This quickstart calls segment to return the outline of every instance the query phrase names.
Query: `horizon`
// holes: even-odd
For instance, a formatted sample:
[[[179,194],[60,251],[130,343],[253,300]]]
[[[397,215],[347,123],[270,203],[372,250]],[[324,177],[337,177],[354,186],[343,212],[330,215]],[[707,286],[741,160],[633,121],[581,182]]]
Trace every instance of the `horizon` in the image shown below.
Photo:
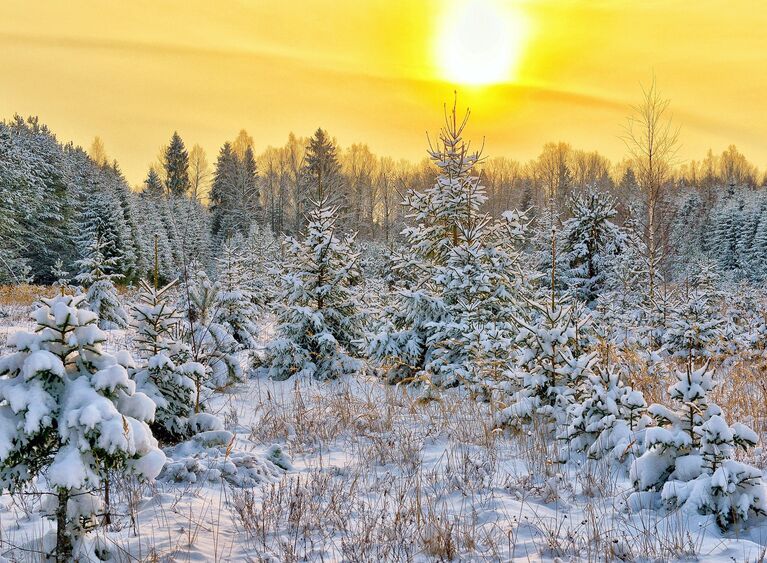
[[[426,155],[426,133],[435,134],[442,123],[442,107],[457,89],[459,107],[473,110],[468,138],[485,142],[487,156],[503,156],[524,162],[536,156],[546,141],[566,141],[576,148],[598,152],[617,162],[627,155],[619,134],[632,105],[641,99],[641,87],[655,77],[681,131],[680,161],[701,160],[709,148],[718,154],[732,143],[762,171],[767,163],[767,115],[760,111],[760,89],[767,84],[767,69],[755,63],[767,40],[755,32],[767,25],[767,10],[733,10],[718,2],[704,2],[688,15],[682,3],[502,1],[363,3],[343,2],[330,11],[326,2],[316,1],[275,5],[244,3],[207,7],[204,2],[115,5],[108,12],[85,0],[70,4],[7,2],[0,23],[0,71],[11,86],[0,92],[0,115],[9,120],[13,114],[36,115],[63,140],[88,148],[95,137],[102,138],[108,157],[118,161],[131,186],[141,183],[160,149],[177,130],[189,147],[199,143],[213,162],[220,146],[244,128],[254,139],[255,152],[284,143],[291,131],[302,138],[322,126],[344,147],[365,142],[375,154],[418,162]],[[479,45],[505,53],[502,67],[492,67],[497,57],[470,54],[471,62],[480,61],[480,75],[463,75],[440,55],[455,39],[483,41],[481,35],[454,22],[473,22],[477,12],[477,25],[498,21],[500,37],[509,37],[503,45]]]

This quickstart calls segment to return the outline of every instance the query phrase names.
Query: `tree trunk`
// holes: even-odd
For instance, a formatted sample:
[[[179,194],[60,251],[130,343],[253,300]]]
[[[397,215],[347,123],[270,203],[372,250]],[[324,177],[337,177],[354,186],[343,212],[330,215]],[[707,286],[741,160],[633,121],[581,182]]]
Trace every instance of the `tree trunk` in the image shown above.
[[[72,540],[67,530],[67,507],[70,494],[68,489],[60,488],[58,491],[58,506],[56,512],[57,529],[56,538],[56,559],[57,563],[69,563],[72,559],[73,549]]]

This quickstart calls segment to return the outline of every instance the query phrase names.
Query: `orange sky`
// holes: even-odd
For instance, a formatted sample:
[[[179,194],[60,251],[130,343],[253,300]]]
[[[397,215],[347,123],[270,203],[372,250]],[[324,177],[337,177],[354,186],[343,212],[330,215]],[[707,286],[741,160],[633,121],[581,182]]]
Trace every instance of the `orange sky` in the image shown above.
[[[257,150],[286,141],[289,130],[304,136],[322,125],[344,145],[363,140],[377,153],[416,160],[425,155],[425,132],[439,129],[442,106],[457,85],[460,104],[473,107],[469,137],[486,137],[486,154],[526,159],[536,155],[545,141],[566,140],[579,148],[599,150],[615,160],[626,152],[619,137],[628,106],[640,97],[640,83],[649,81],[653,70],[681,128],[682,158],[701,158],[709,147],[718,152],[732,142],[763,170],[767,163],[767,3],[742,0],[719,1],[537,0],[519,1],[481,0],[523,22],[516,70],[500,83],[482,87],[448,83],[436,53],[457,0],[278,0],[127,2],[3,0],[0,6],[0,115],[37,114],[62,138],[88,147],[96,134],[102,138],[109,156],[118,160],[132,183],[139,181],[175,128],[189,145],[200,142],[213,162],[219,146],[244,127],[254,137]]]

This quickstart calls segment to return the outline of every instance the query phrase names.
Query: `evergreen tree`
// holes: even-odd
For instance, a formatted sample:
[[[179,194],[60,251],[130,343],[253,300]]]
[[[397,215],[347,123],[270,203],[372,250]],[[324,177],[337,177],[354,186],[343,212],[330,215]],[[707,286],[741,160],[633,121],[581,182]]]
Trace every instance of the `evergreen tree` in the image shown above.
[[[214,237],[223,239],[234,234],[235,229],[232,220],[231,210],[233,206],[232,200],[234,196],[238,172],[237,157],[228,141],[220,149],[215,166],[215,170],[210,195],[210,207],[212,215],[212,232]]]
[[[188,194],[190,186],[190,182],[188,170],[189,164],[188,153],[178,132],[174,132],[169,145],[165,151],[163,164],[165,172],[165,186],[168,195],[176,196]]]
[[[647,451],[631,465],[631,478],[639,491],[660,490],[662,499],[672,507],[685,505],[703,514],[714,514],[720,527],[725,528],[734,522],[745,521],[750,513],[767,514],[767,504],[764,487],[761,481],[761,471],[731,459],[736,447],[746,449],[756,444],[757,436],[752,430],[741,424],[730,427],[725,421],[721,409],[708,398],[714,385],[708,362],[695,369],[689,360],[684,371],[676,370],[676,383],[669,388],[670,398],[676,403],[676,409],[654,404],[648,409],[658,426],[647,430],[646,441]]]
[[[207,274],[198,268],[186,283],[182,293],[186,318],[189,322],[184,332],[184,341],[190,347],[188,360],[203,365],[205,369],[204,373],[194,372],[196,390],[195,411],[199,412],[203,385],[215,388],[222,388],[242,380],[242,369],[236,354],[238,347],[237,343],[224,326],[216,322],[218,300],[221,289],[219,284],[211,281]],[[194,272],[194,264],[190,267]]]
[[[352,251],[353,236],[341,240],[335,234],[335,215],[337,208],[328,206],[326,198],[317,201],[308,218],[307,233],[304,239],[287,238],[287,273],[283,276],[282,287],[277,306],[278,318],[278,338],[268,345],[264,362],[270,377],[281,380],[296,376],[327,380],[354,373],[363,367],[355,358],[362,333],[352,282],[358,277],[357,264],[358,254]]]
[[[519,329],[516,339],[518,350],[516,361],[519,368],[519,390],[515,394],[510,405],[499,414],[498,423],[516,425],[528,422],[536,415],[542,415],[546,420],[556,423],[565,422],[568,409],[583,398],[596,359],[594,353],[577,353],[577,325],[587,321],[576,319],[574,306],[566,300],[552,295],[551,301],[544,303],[530,300],[526,318],[515,319]]]
[[[307,187],[305,191],[309,196],[311,200],[322,202],[328,207],[338,207],[338,215],[346,215],[350,202],[341,199],[342,178],[335,145],[325,130],[318,128],[309,140],[304,159],[303,181]]]
[[[624,384],[617,372],[609,368],[596,369],[595,374],[589,376],[587,390],[581,401],[571,407],[569,413],[569,422],[566,437],[569,441],[569,447],[575,451],[585,452],[590,459],[602,459],[606,457],[615,460],[624,460],[631,452],[635,443],[640,441],[640,433],[649,423],[649,417],[645,414],[647,406],[642,393]]]
[[[252,148],[249,146],[243,151],[241,156],[235,151],[230,143],[225,143],[221,149],[216,163],[214,177],[210,196],[212,216],[212,232],[217,241],[222,242],[238,234],[246,235],[253,223],[254,225],[261,213],[257,166]]]
[[[128,317],[120,302],[113,280],[120,279],[123,275],[114,273],[118,259],[114,256],[106,258],[112,248],[111,244],[101,238],[97,233],[95,238],[81,260],[77,262],[81,272],[74,278],[87,288],[86,298],[88,307],[98,316],[98,326],[103,330],[127,327]]]
[[[14,492],[33,479],[44,476],[56,499],[53,514],[57,524],[55,559],[61,562],[72,561],[75,554],[73,539],[84,531],[81,521],[92,522],[102,504],[93,492],[103,485],[108,471],[133,472],[147,480],[158,476],[166,457],[158,448],[147,424],[154,416],[155,406],[148,397],[135,391],[135,383],[129,379],[126,368],[132,361],[124,350],[113,356],[101,350],[106,337],[97,327],[97,315],[83,308],[84,297],[61,296],[51,299],[44,299],[32,315],[37,326],[35,333],[18,332],[8,341],[13,351],[0,360],[0,432],[0,484]]]
[[[143,364],[132,374],[139,390],[146,394],[157,406],[154,420],[151,426],[154,435],[164,442],[174,442],[190,434],[189,418],[194,414],[195,384],[189,374],[196,374],[202,366],[183,361],[184,351],[174,337],[179,329],[180,315],[169,300],[169,293],[175,285],[175,281],[159,289],[141,279],[141,290],[133,310],[133,325],[136,330],[136,346]]]
[[[170,214],[168,204],[160,178],[154,169],[150,169],[143,190],[139,195],[138,207],[140,211],[140,222],[143,233],[143,255],[154,257],[156,250],[159,267],[159,279],[165,282],[173,279],[178,269],[176,264],[171,240],[176,238],[171,236],[172,226],[169,222]],[[145,273],[149,273],[148,268]]]
[[[63,260],[59,259],[54,264],[51,271],[51,274],[55,281],[54,280],[53,286],[59,289],[62,295],[70,289],[71,277],[69,272],[64,267]]]
[[[412,225],[403,230],[406,243],[403,253],[394,257],[393,273],[399,280],[395,302],[385,313],[392,319],[373,339],[369,348],[371,356],[386,370],[390,381],[426,380],[437,385],[452,385],[483,380],[477,367],[496,363],[497,344],[510,338],[510,310],[519,278],[517,260],[519,246],[524,236],[524,222],[521,214],[509,212],[494,221],[481,210],[487,198],[476,168],[481,159],[480,152],[471,152],[462,137],[469,115],[458,122],[455,105],[451,113],[444,116],[446,124],[441,133],[439,145],[430,148],[430,156],[439,173],[433,186],[423,191],[411,189],[404,200]]]
[[[595,189],[590,189],[572,197],[569,206],[572,217],[564,223],[562,236],[563,242],[563,267],[567,285],[575,291],[578,298],[590,304],[594,302],[606,284],[606,280],[615,255],[621,252],[625,243],[625,235],[611,220],[616,216],[615,201],[611,196]]]
[[[242,254],[244,273],[244,283],[255,305],[263,306],[272,302],[276,296],[278,275],[276,265],[281,261],[280,252],[280,242],[268,225],[262,226],[254,222],[251,226],[249,233],[242,243]]]
[[[254,303],[255,299],[246,286],[244,259],[241,248],[243,238],[239,235],[236,239],[227,241],[222,248],[220,257],[216,260],[218,268],[217,282],[220,288],[217,298],[215,321],[224,326],[227,330],[241,346],[252,349],[257,346],[258,328],[254,321],[257,315]]]

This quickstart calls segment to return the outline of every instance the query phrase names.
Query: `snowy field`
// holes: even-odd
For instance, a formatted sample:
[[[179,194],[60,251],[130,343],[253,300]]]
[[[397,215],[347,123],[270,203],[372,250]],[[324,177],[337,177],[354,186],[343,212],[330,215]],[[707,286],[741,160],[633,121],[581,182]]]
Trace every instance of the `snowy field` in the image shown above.
[[[107,546],[116,561],[562,561],[645,560],[762,561],[767,543],[767,521],[750,521],[746,532],[721,534],[712,517],[627,506],[631,488],[625,468],[605,462],[554,464],[556,444],[534,432],[514,434],[494,429],[491,407],[460,391],[447,391],[430,400],[367,376],[327,383],[293,380],[280,383],[256,378],[209,398],[210,409],[236,437],[233,443],[199,449],[186,445],[167,451],[170,462],[204,460],[192,482],[163,475],[154,485],[143,485],[131,480],[115,480],[112,523],[89,534],[91,549]],[[40,516],[37,496],[0,497],[1,554],[10,561],[35,561],[51,522]],[[242,482],[243,464],[227,477],[226,461],[253,454],[251,482]],[[111,330],[107,348],[130,345],[130,334]],[[2,326],[3,333],[31,326],[15,314]],[[275,450],[284,452],[280,468],[265,461]]]

